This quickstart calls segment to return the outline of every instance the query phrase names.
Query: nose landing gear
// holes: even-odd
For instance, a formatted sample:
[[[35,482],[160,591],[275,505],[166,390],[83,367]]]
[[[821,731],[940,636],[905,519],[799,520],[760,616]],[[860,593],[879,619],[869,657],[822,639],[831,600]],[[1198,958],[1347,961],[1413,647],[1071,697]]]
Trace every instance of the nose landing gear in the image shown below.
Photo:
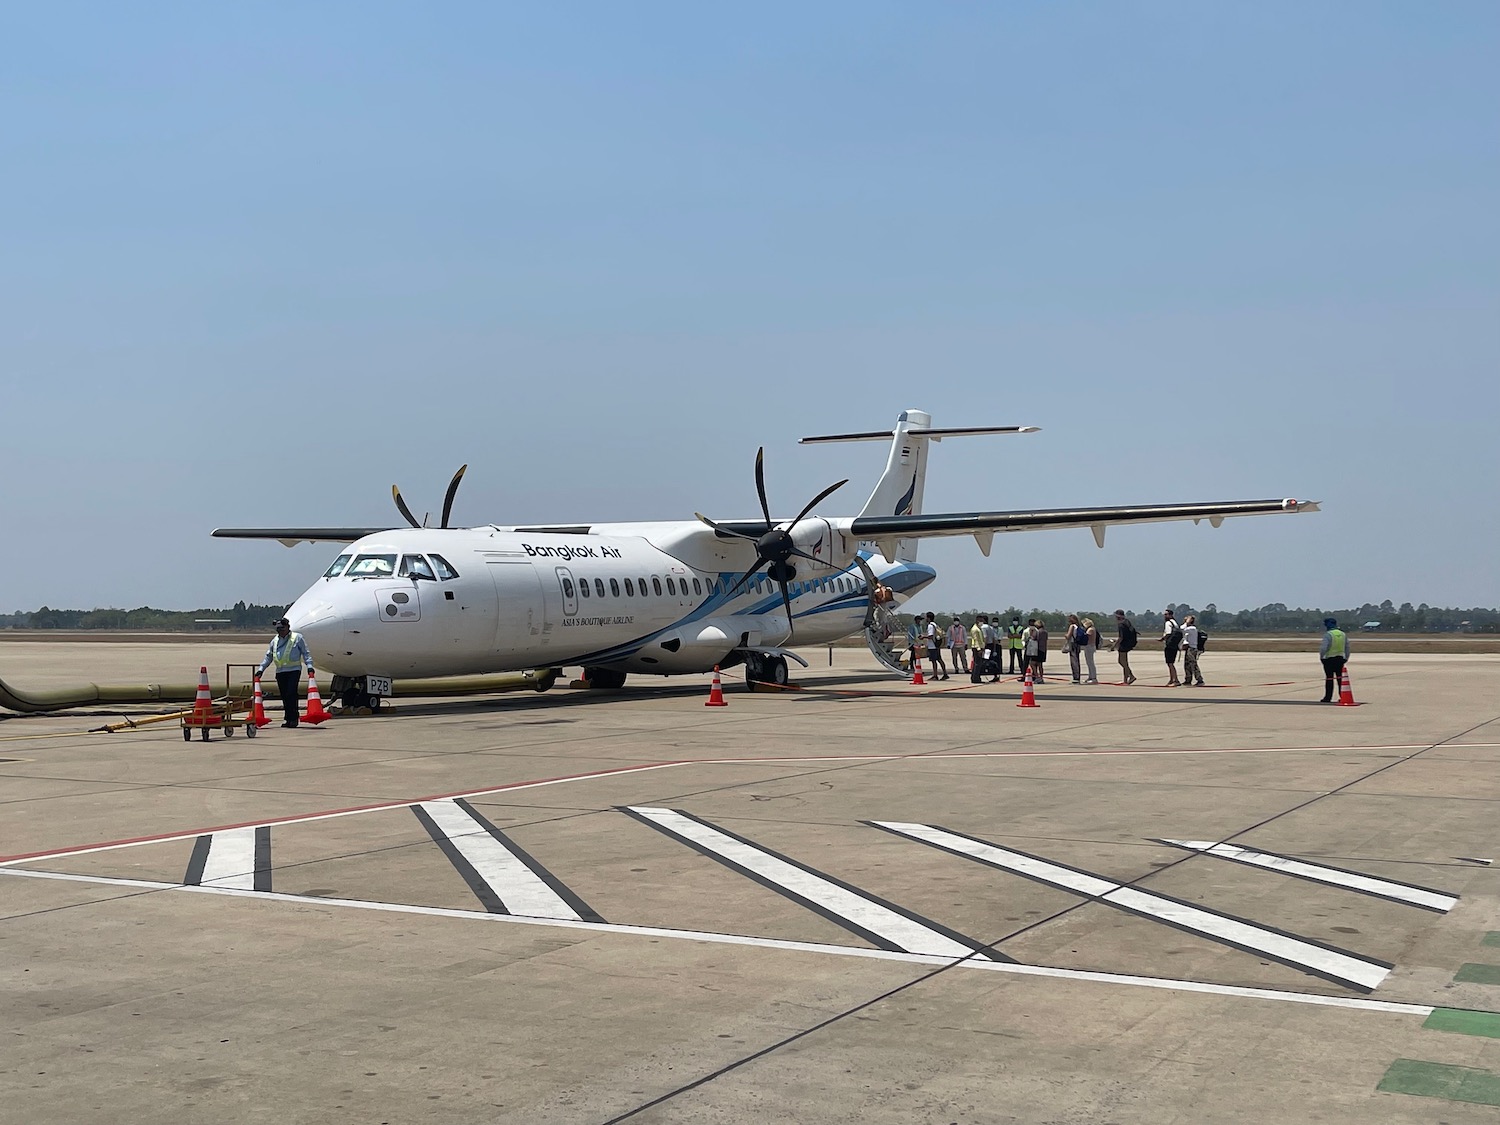
[[[331,680],[330,695],[335,699],[351,714],[357,715],[372,714],[380,710],[382,703],[381,697],[369,694],[365,677],[350,677],[335,675]]]

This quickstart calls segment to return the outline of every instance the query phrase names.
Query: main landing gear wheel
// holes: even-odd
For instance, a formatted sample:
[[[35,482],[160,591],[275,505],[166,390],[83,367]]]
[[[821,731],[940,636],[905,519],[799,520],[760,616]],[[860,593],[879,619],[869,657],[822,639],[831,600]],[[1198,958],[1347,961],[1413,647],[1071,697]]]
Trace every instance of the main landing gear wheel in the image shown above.
[[[583,669],[583,678],[590,688],[616,690],[622,688],[626,681],[626,673],[618,670],[593,667]]]
[[[787,660],[779,655],[750,654],[745,661],[745,677],[747,690],[752,692],[756,690],[756,685],[762,683],[782,687],[787,686],[789,679]]]

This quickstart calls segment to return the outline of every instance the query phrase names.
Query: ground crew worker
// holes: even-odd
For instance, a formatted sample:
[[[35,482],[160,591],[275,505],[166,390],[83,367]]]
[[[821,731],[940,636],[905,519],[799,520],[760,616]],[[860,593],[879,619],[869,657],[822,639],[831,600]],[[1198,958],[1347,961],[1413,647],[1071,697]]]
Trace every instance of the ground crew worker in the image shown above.
[[[269,645],[258,672],[262,673],[274,663],[276,670],[276,680],[284,711],[283,727],[296,728],[299,723],[298,714],[301,671],[304,666],[311,678],[314,666],[302,634],[290,631],[289,619],[283,617],[276,622],[276,633]]]
[[[1024,633],[1019,617],[1013,617],[1011,622],[1007,629],[1007,634],[1009,653],[1009,670],[1007,674],[1016,674],[1023,670],[1025,642]]]
[[[950,650],[953,669],[967,674],[969,670],[968,650],[969,644],[969,632],[962,624],[959,617],[955,615],[948,629],[948,643]]]
[[[1332,617],[1324,618],[1325,633],[1320,646],[1320,658],[1325,674],[1325,690],[1322,702],[1328,703],[1334,702],[1334,697],[1338,689],[1340,678],[1349,656],[1349,644],[1347,636],[1343,631],[1338,629],[1336,619]]]

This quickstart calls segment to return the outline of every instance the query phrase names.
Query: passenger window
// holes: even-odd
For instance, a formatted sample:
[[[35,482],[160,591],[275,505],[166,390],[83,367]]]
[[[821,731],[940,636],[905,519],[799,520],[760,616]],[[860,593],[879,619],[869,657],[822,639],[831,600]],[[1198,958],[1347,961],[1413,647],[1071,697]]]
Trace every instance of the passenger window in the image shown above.
[[[616,597],[620,597],[620,586],[618,580],[612,577],[609,583],[612,596]]]
[[[603,598],[605,595],[605,590],[603,580],[600,578],[593,579],[595,590],[598,597]]]
[[[572,600],[575,595],[573,582],[570,577],[562,577],[562,586],[565,598]]]
[[[324,574],[325,579],[335,577],[342,573],[346,565],[352,556],[349,554],[340,554]]]
[[[695,576],[692,581],[694,594],[700,596],[703,593],[699,578]]]
[[[657,596],[661,596],[663,592],[661,582],[659,577],[653,575],[652,580],[652,584],[654,592]]]
[[[666,578],[666,586],[668,594],[676,594],[676,590],[673,577],[669,575]]]
[[[435,581],[436,577],[426,559],[420,555],[404,555],[401,561],[399,572],[399,577],[409,577],[414,579]]]
[[[628,577],[624,579],[624,588],[627,596],[634,596],[635,592],[633,582],[631,578]]]
[[[351,577],[390,577],[395,573],[396,554],[371,554],[358,556],[345,575]]]
[[[643,597],[647,596],[648,592],[646,579],[643,577],[638,579],[638,585],[639,595]]]
[[[591,595],[589,580],[585,578],[578,580],[579,591],[584,598],[589,598]]]
[[[459,574],[446,559],[439,555],[433,553],[429,557],[440,579],[445,581],[458,578]]]

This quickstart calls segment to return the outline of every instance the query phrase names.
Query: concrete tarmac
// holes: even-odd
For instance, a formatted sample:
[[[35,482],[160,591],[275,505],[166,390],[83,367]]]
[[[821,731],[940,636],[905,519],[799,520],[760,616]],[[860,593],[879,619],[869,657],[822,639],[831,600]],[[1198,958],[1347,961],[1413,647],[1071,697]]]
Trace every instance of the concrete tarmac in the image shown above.
[[[974,686],[959,676],[919,688],[882,675],[863,652],[816,650],[795,691],[753,695],[727,675],[728,708],[706,709],[707,676],[639,683],[618,694],[569,690],[454,701],[399,700],[388,714],[188,743],[174,726],[89,735],[116,712],[0,719],[0,1122],[672,1122],[1119,1122],[1495,1122],[1500,1108],[1500,726],[1500,656],[1355,654],[1355,709],[1324,705],[1316,655],[1205,653],[1206,688],[1161,688],[1160,657],[1139,653],[1137,686],[1041,684],[1037,710],[1018,708],[1018,683]],[[259,658],[259,644],[0,644],[0,674],[19,687],[183,677]]]

